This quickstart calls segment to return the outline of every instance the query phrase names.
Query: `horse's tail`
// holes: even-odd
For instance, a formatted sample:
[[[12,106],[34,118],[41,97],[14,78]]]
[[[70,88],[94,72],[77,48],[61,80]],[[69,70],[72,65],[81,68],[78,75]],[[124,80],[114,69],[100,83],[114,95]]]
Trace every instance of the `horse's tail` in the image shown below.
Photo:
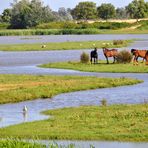
[[[148,49],[145,55],[146,65],[148,65]]]
[[[145,57],[148,56],[148,51],[147,49],[145,56]]]

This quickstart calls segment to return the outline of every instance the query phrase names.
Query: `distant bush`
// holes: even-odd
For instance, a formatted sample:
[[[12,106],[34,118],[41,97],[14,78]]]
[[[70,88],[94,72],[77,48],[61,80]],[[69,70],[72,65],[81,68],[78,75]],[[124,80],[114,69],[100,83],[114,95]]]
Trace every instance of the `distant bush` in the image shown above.
[[[80,27],[78,27],[79,25],[73,22],[64,22],[62,28],[60,29],[76,29]]]
[[[107,106],[107,100],[105,99],[103,99],[100,101],[102,106]]]
[[[121,45],[125,42],[123,40],[113,40],[113,45]]]
[[[51,23],[46,23],[40,24],[35,27],[37,29],[75,29],[80,27],[78,27],[79,25],[73,22],[49,22]]]
[[[143,30],[148,30],[148,20],[144,20],[137,23],[141,24],[142,25],[138,27],[138,29]]]
[[[63,25],[63,23],[56,22],[52,22],[50,23],[46,23],[40,24],[35,27],[37,29],[61,29]]]
[[[93,28],[89,29],[62,29],[61,33],[64,34],[96,34],[100,33],[98,29],[94,29]]]
[[[0,23],[0,29],[7,29],[9,26],[9,24],[5,23]]]
[[[124,23],[112,22],[96,22],[94,23],[93,24],[94,28],[103,29],[119,29],[131,26],[132,24],[127,23],[123,22]]]
[[[117,56],[117,62],[120,63],[130,63],[132,59],[132,56],[130,52],[126,50],[123,50],[119,52]]]
[[[82,63],[88,63],[89,61],[89,55],[87,53],[83,52],[80,57],[81,64]]]
[[[123,22],[124,23],[112,22],[96,22],[92,23],[84,22],[80,22],[76,23],[71,21],[72,22],[68,21],[70,22],[56,22],[44,23],[36,26],[35,28],[40,29],[92,29],[90,28],[99,29],[118,29],[128,27],[132,25],[132,24],[127,23]]]
[[[8,29],[6,30],[0,30],[0,36],[10,36],[15,35],[13,36],[30,35],[60,35],[64,34],[62,35],[67,34],[97,34],[101,32],[97,29],[25,29],[27,30],[23,29],[22,30],[18,29],[15,29],[11,30],[13,29],[9,30]]]

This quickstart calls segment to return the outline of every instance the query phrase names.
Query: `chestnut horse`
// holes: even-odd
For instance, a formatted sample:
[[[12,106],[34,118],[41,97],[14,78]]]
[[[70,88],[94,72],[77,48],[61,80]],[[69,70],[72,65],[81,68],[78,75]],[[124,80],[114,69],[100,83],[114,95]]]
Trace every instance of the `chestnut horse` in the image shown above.
[[[92,65],[92,63],[94,58],[94,64],[98,63],[98,57],[97,48],[94,48],[93,52],[92,50],[90,54],[90,59]]]
[[[143,62],[142,60],[143,63],[146,55],[147,50],[141,50],[135,49],[131,49],[131,53],[134,55],[133,64],[137,64],[138,66],[138,57],[139,57],[143,58]]]
[[[107,63],[108,65],[109,63],[108,57],[113,57],[114,60],[113,61],[114,64],[117,57],[118,51],[117,49],[110,49],[110,50],[106,48],[103,48],[103,52],[105,57],[106,57]]]
[[[148,49],[145,55],[146,65],[148,65]]]

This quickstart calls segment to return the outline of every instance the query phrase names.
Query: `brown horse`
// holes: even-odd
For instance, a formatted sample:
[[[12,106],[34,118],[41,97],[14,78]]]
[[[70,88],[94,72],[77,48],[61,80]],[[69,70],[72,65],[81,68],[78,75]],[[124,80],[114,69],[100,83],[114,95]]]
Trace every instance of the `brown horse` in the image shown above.
[[[109,63],[108,57],[113,57],[114,61],[113,62],[114,64],[117,57],[118,52],[117,49],[110,49],[110,50],[106,48],[103,48],[103,52],[105,57],[106,57],[107,63],[108,65]]]
[[[143,63],[146,55],[147,50],[141,50],[135,49],[131,49],[131,53],[134,55],[133,64],[137,64],[138,66],[138,57],[139,57],[143,58],[143,62],[142,60]]]
[[[148,65],[148,49],[145,55],[146,65]]]

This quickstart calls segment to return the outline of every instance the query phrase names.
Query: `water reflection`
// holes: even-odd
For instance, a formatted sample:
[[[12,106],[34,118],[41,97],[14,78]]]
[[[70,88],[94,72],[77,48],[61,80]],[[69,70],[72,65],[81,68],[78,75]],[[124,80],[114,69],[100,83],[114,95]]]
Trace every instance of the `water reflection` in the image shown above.
[[[28,113],[27,112],[23,112],[23,122],[27,122],[28,120]]]

